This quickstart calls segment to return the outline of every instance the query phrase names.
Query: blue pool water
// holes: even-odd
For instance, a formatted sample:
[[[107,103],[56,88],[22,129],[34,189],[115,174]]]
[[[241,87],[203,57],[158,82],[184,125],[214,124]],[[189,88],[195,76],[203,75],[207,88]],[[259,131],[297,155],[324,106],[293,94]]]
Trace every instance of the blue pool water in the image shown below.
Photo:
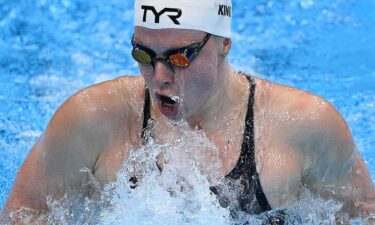
[[[44,129],[57,107],[69,96],[81,88],[98,82],[126,74],[131,75],[139,74],[137,66],[130,56],[130,38],[132,34],[132,1],[110,0],[106,1],[94,0],[90,1],[82,0],[0,0],[0,207],[2,206],[14,180],[18,169],[30,149]],[[313,92],[329,100],[340,111],[347,121],[360,151],[370,169],[371,175],[375,177],[375,1],[337,0],[278,0],[233,0],[234,9],[233,34],[234,45],[229,59],[237,69],[258,74],[260,77]]]

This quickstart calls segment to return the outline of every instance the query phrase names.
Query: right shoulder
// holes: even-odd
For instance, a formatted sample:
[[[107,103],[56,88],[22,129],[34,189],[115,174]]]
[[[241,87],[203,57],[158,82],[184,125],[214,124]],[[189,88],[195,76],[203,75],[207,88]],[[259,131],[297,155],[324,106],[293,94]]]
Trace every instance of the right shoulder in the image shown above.
[[[140,76],[123,76],[118,78],[90,86],[79,91],[73,95],[62,104],[56,112],[49,124],[45,134],[47,139],[50,133],[57,135],[61,138],[68,136],[72,136],[79,137],[80,141],[95,140],[100,140],[105,141],[111,139],[103,136],[112,135],[113,132],[119,132],[125,127],[133,126],[142,119],[143,100],[145,89],[144,79]]]
[[[117,115],[121,116],[123,112],[126,114],[133,113],[134,109],[144,104],[140,100],[144,98],[145,86],[143,78],[140,76],[123,76],[115,79],[96,84],[85,88],[77,92],[65,101],[56,112],[55,116],[61,114],[67,113],[80,119],[90,118],[91,123],[93,118],[104,119],[103,116],[109,115],[117,117]]]
[[[63,103],[59,110],[64,109],[67,107],[73,107],[79,109],[84,115],[86,112],[93,113],[97,113],[105,109],[118,109],[125,106],[129,111],[129,107],[133,106],[134,100],[137,100],[139,98],[143,98],[144,94],[145,87],[144,80],[141,76],[123,76],[115,79],[102,82],[85,88],[81,90],[74,94]]]
[[[64,193],[80,190],[88,181],[88,176],[80,171],[84,168],[93,169],[96,162],[101,153],[113,143],[120,140],[126,142],[136,142],[142,128],[142,113],[145,88],[143,78],[139,77],[122,77],[91,86],[77,92],[61,105],[52,118],[45,132],[33,148],[20,169],[11,192],[4,208],[5,213],[24,207],[34,209],[46,209],[45,200],[46,196],[62,197]]]
[[[52,162],[57,159],[61,159],[68,162],[65,166],[69,166],[76,165],[78,170],[83,167],[92,168],[101,153],[108,148],[115,142],[120,140],[132,144],[139,142],[140,138],[137,134],[141,133],[142,125],[142,115],[144,92],[144,82],[142,77],[128,77],[124,76],[112,80],[103,82],[86,88],[79,91],[69,98],[61,105],[52,118],[43,136],[36,145],[46,152],[47,162],[49,156]],[[62,171],[69,168],[60,168],[58,169]]]
[[[72,169],[76,171],[84,167],[93,168],[99,156],[112,145],[120,141],[131,145],[135,145],[139,143],[142,126],[142,115],[144,92],[144,83],[142,77],[121,77],[115,79],[91,86],[81,90],[65,101],[59,108],[51,120],[43,136],[37,144],[37,149],[43,149],[46,153],[46,162],[53,162],[58,159],[69,163],[59,164],[62,168],[56,168],[57,171],[64,171]]]

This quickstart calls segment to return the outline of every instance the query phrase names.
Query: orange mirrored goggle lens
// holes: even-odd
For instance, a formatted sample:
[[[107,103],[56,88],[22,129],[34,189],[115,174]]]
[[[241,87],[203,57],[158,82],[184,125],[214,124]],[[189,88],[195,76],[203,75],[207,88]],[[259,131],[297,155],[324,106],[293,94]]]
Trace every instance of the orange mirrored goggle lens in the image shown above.
[[[179,53],[177,53],[172,55],[171,55],[168,57],[170,62],[175,65],[181,67],[188,67],[190,65],[190,61],[186,56]]]

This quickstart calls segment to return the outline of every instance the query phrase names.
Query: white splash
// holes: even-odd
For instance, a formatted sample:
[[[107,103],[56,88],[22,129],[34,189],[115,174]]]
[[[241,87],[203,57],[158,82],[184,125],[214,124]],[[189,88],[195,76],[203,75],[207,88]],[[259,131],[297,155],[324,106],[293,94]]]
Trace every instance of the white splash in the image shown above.
[[[129,158],[124,164],[123,170],[119,172],[117,182],[105,186],[105,198],[109,203],[110,207],[104,210],[100,216],[102,224],[224,224],[228,224],[230,219],[229,215],[229,211],[220,206],[215,196],[209,191],[210,183],[218,177],[212,176],[209,178],[203,174],[209,173],[214,174],[220,171],[219,165],[217,160],[208,164],[204,158],[205,151],[210,151],[214,152],[218,150],[208,140],[203,134],[198,132],[188,131],[183,136],[172,143],[163,145],[154,144],[153,139],[146,145],[140,149],[132,152]],[[164,163],[162,172],[160,171],[156,162],[157,158],[161,158]],[[129,179],[133,177],[137,177],[136,184]]]
[[[222,182],[220,168],[220,161],[218,157],[218,150],[208,139],[203,132],[192,130],[184,124],[177,124],[175,133],[179,133],[177,129],[184,129],[181,135],[174,141],[167,144],[158,144],[152,139],[142,148],[132,151],[128,160],[123,163],[123,168],[118,172],[116,181],[105,186],[100,200],[89,199],[84,193],[73,195],[65,195],[63,199],[58,200],[48,199],[49,215],[38,216],[47,224],[89,224],[118,225],[122,224],[185,225],[206,225],[249,224],[262,224],[262,215],[258,217],[239,212],[238,216],[235,221],[231,216],[229,209],[221,207],[217,198],[210,190],[210,186]],[[309,225],[322,224],[335,224],[335,216],[340,210],[342,205],[336,202],[321,199],[306,191],[295,203],[285,210],[287,217],[286,224],[305,224]],[[236,188],[227,188],[227,196],[235,196]],[[364,224],[363,220],[352,220],[352,224]],[[16,214],[26,219],[27,211]],[[80,172],[91,173],[90,169],[82,168]],[[277,214],[278,210],[267,212],[266,215]]]

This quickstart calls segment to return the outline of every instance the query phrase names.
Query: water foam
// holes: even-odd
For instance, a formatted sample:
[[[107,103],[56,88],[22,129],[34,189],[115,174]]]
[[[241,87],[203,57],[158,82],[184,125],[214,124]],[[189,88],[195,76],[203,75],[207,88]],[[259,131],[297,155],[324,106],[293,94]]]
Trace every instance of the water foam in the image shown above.
[[[262,224],[262,218],[266,215],[254,216],[239,212],[235,220],[231,216],[230,212],[231,206],[227,208],[220,206],[219,200],[210,190],[210,186],[225,182],[222,178],[218,149],[208,139],[203,132],[192,130],[185,124],[174,124],[173,128],[176,134],[181,134],[176,140],[165,144],[158,144],[154,139],[150,138],[148,143],[139,149],[132,150],[129,159],[123,162],[123,168],[118,172],[116,181],[105,185],[99,200],[89,199],[84,193],[72,195],[65,195],[61,200],[54,200],[48,197],[49,215],[38,216],[47,224],[140,224],[162,224],[179,225],[196,224],[200,225],[243,224],[247,222],[251,224]],[[288,216],[285,224],[305,224],[309,225],[322,224],[335,224],[335,218],[342,206],[339,202],[322,200],[306,190],[296,202],[285,210]],[[229,199],[235,197],[238,188],[224,184],[224,189]],[[12,216],[24,217],[24,221],[32,221],[28,216],[31,212],[26,210]],[[365,224],[362,220],[352,220],[352,224]],[[280,213],[276,210],[265,213],[268,215]],[[83,168],[82,172],[90,172]],[[96,184],[95,180],[89,182]]]
[[[220,171],[220,164],[217,158],[211,159],[211,163],[207,163],[203,151],[211,151],[211,156],[218,157],[218,152],[214,145],[210,143],[203,133],[190,130],[186,132],[172,143],[159,145],[152,140],[140,149],[132,152],[129,158],[124,164],[123,170],[118,173],[118,178],[117,182],[110,184],[105,187],[105,198],[109,200],[111,207],[103,211],[101,216],[103,224],[228,224],[229,216],[229,211],[220,206],[215,196],[209,191],[210,183],[217,181],[219,176],[217,171]],[[159,166],[156,162],[157,158],[165,163]],[[137,183],[134,182],[134,177],[136,177]],[[163,167],[162,172],[159,167]]]

